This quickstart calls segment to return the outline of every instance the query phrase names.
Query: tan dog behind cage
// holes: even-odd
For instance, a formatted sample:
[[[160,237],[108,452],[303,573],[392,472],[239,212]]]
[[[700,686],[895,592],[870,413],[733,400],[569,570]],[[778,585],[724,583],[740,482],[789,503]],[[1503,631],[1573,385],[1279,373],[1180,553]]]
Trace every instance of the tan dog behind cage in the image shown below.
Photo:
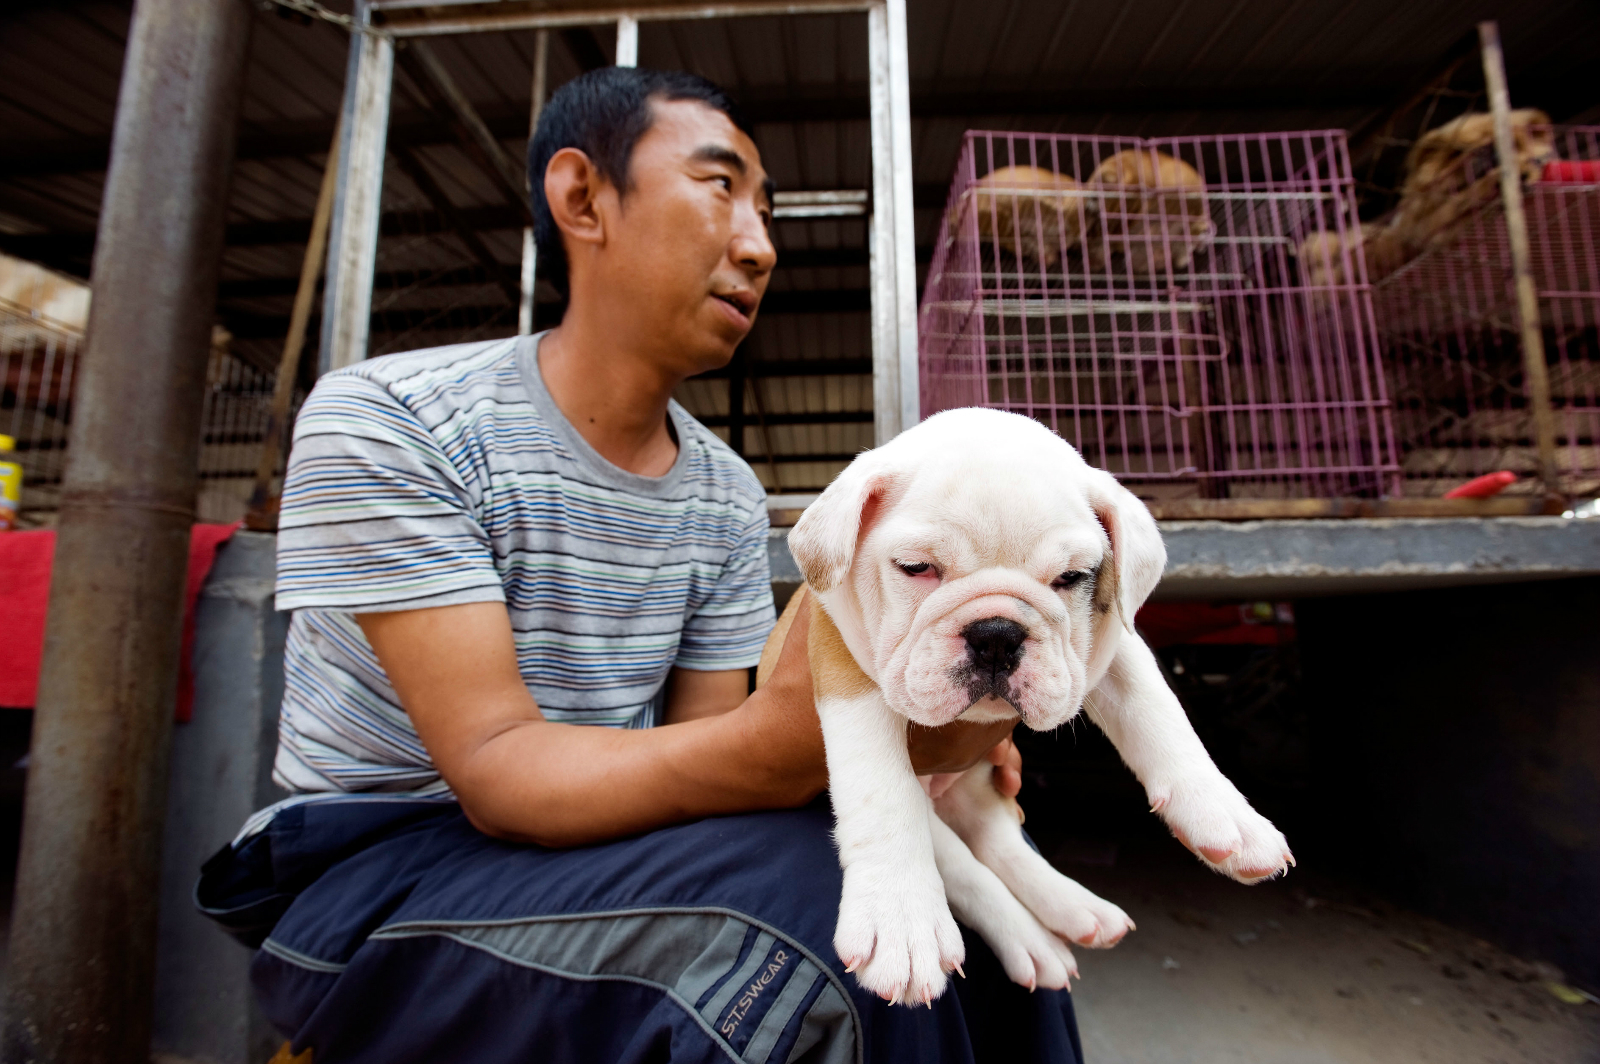
[[[1066,250],[1076,245],[1083,229],[1083,188],[1074,178],[1035,166],[1009,166],[995,170],[978,181],[961,198],[947,219],[947,234],[953,238],[971,211],[975,220],[981,247],[994,247],[1015,256],[1028,266],[1051,268],[1060,262]]]
[[[1084,240],[1086,262],[1093,273],[1130,273],[1136,276],[1148,276],[1187,269],[1196,253],[1216,232],[1208,212],[1204,180],[1192,165],[1157,150],[1123,150],[1104,160],[1092,173],[1086,185],[1092,193],[1089,202],[1098,219]]]
[[[1376,283],[1426,251],[1450,242],[1469,217],[1499,197],[1499,165],[1473,167],[1467,157],[1492,149],[1494,141],[1493,116],[1470,112],[1424,133],[1408,152],[1400,201],[1389,217],[1348,232],[1343,242],[1332,232],[1315,232],[1301,244],[1297,254],[1304,282],[1313,285],[1347,283],[1345,245],[1351,253],[1365,256],[1367,282]],[[1524,184],[1536,184],[1556,151],[1548,114],[1532,108],[1512,111],[1510,117],[1518,170]]]

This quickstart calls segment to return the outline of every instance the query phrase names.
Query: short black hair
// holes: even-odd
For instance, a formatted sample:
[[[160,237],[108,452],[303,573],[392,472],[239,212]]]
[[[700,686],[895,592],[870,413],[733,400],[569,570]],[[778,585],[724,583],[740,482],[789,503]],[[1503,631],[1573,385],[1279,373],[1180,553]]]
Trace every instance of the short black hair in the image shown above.
[[[737,128],[753,139],[755,134],[730,96],[718,86],[702,77],[684,72],[608,66],[584,74],[557,89],[545,105],[528,148],[527,164],[539,270],[564,295],[568,294],[568,265],[559,229],[554,222],[544,191],[544,176],[551,158],[562,149],[575,148],[586,154],[604,178],[625,195],[631,185],[630,162],[636,143],[653,126],[652,100],[695,100],[726,115]]]

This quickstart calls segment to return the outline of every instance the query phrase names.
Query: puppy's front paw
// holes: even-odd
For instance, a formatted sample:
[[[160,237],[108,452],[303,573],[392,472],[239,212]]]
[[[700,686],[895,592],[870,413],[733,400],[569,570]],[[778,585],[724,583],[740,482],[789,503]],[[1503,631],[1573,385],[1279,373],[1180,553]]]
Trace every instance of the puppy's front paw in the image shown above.
[[[839,956],[864,989],[892,1003],[928,1005],[945,991],[949,971],[958,970],[965,957],[961,934],[951,914],[937,873],[919,875],[857,863],[846,869],[834,944]]]
[[[1161,815],[1177,838],[1214,870],[1244,883],[1254,883],[1286,873],[1295,860],[1282,833],[1252,808],[1230,781],[1218,774],[1213,778],[1187,779],[1150,786],[1148,793],[1153,811]]]

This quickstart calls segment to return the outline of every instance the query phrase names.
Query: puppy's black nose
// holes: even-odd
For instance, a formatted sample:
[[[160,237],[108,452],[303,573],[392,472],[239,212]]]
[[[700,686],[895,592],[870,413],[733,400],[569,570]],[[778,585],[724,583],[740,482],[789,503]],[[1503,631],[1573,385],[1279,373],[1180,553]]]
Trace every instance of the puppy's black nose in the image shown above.
[[[969,646],[975,670],[996,677],[1013,672],[1020,662],[1022,645],[1028,632],[1017,621],[1001,617],[992,617],[976,621],[966,627],[962,634]]]

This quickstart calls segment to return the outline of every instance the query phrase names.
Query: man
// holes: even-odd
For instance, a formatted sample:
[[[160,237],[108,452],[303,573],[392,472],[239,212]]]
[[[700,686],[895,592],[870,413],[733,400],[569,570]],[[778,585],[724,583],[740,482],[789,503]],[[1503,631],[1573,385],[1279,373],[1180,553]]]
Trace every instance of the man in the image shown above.
[[[823,799],[826,773],[799,618],[772,681],[752,694],[747,679],[773,623],[764,490],[746,465],[669,398],[685,377],[726,364],[751,327],[776,258],[769,236],[771,189],[748,129],[720,90],[690,75],[612,68],[583,76],[551,97],[529,152],[541,263],[570,300],[560,327],[539,337],[467,344],[377,359],[323,378],[299,415],[280,519],[278,608],[293,609],[276,777],[298,795],[260,814],[208,868],[199,893],[206,910],[261,949],[252,971],[267,1015],[316,1061],[709,1060],[970,1060],[974,1048],[1029,1046],[1039,1059],[1075,1060],[1078,1046],[1068,998],[1012,988],[977,938],[968,941],[970,981],[926,1013],[887,1005],[859,991],[830,948],[840,880]],[[1001,786],[1015,794],[1019,766],[1005,726],[921,732],[912,748],[920,771],[958,769],[990,754]]]

